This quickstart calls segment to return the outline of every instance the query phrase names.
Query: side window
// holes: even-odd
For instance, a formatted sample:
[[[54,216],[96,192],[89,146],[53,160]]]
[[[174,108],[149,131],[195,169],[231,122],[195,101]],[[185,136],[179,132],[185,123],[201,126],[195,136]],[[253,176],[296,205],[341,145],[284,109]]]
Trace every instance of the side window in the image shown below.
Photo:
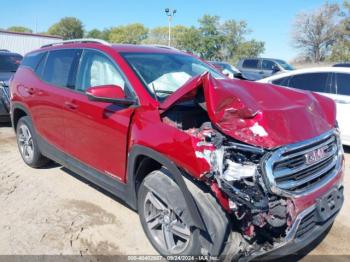
[[[44,67],[46,62],[47,54],[48,54],[47,52],[45,53],[44,54],[41,59],[35,70],[36,74],[40,77],[42,77],[44,71]]]
[[[277,79],[272,81],[272,84],[277,85],[284,86],[288,86],[288,84],[290,77],[282,77],[284,78]]]
[[[258,68],[258,64],[259,60],[257,59],[246,59],[245,61],[244,59],[243,66],[242,64],[243,68],[257,69]]]
[[[273,70],[274,66],[276,66],[276,65],[273,61],[267,60],[263,60],[262,63],[262,69],[265,70]]]
[[[75,72],[76,64],[81,52],[80,50],[67,49],[65,50],[58,50],[50,51],[46,61],[45,69],[42,78],[47,82],[57,86],[62,87],[74,88],[75,79]]]
[[[350,96],[350,74],[346,74],[338,73],[337,76],[336,84],[337,88],[337,94],[343,95],[347,95]]]
[[[302,74],[293,76],[289,82],[289,86],[295,88],[316,92],[321,92],[328,93],[327,82],[328,77],[329,73],[309,73],[305,74]]]
[[[108,57],[101,53],[96,51],[90,50],[85,50],[82,58],[80,64],[80,68],[77,76],[76,89],[80,91],[85,91],[87,88],[92,87],[104,85],[117,85],[124,89],[125,87],[125,81],[114,63]]]
[[[35,71],[38,65],[43,58],[46,54],[46,52],[42,52],[38,53],[33,53],[26,55],[23,59],[21,63],[21,66],[25,66],[30,68],[34,71]]]

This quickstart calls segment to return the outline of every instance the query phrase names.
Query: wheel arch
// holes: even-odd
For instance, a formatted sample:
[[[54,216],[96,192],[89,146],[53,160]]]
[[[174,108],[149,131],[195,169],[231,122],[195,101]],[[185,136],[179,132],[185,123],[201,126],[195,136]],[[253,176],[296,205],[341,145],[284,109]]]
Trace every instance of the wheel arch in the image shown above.
[[[131,201],[131,205],[137,210],[137,191],[138,187],[142,180],[146,175],[152,171],[163,167],[167,169],[179,187],[184,196],[187,205],[190,211],[191,217],[195,225],[201,230],[205,230],[205,226],[203,220],[196,204],[190,192],[187,187],[183,177],[183,171],[180,170],[173,161],[169,160],[167,157],[156,151],[150,148],[144,146],[138,145],[134,145],[129,154],[128,163],[128,172],[127,177]],[[148,173],[145,171],[149,171]]]
[[[16,103],[11,105],[11,119],[12,125],[15,131],[16,131],[17,125],[18,122],[21,117],[26,116],[30,116],[28,109],[24,106],[20,104]]]

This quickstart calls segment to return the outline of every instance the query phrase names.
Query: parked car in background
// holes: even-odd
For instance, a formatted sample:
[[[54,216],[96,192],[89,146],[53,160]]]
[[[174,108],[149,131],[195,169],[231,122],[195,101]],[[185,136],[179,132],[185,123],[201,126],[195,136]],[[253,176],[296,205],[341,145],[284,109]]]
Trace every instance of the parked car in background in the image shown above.
[[[278,73],[287,72],[295,69],[286,62],[282,60],[278,59],[262,58],[247,58],[245,59],[241,59],[238,64],[237,67],[244,77],[250,80],[257,80],[268,77],[274,74]]]
[[[9,80],[13,75],[16,71],[22,59],[22,56],[16,53],[13,53],[7,50],[1,49],[0,52],[0,122],[10,122],[10,114],[9,116],[10,108],[9,83]]]
[[[163,256],[172,256],[169,260],[183,260],[183,255],[213,256],[228,260],[242,258],[247,261],[263,255],[275,258],[295,253],[326,233],[331,226],[343,204],[344,157],[336,123],[334,101],[319,94],[301,92],[272,85],[232,79],[228,79],[208,64],[194,56],[177,50],[156,47],[129,45],[112,45],[103,41],[80,39],[45,46],[26,55],[11,83],[11,115],[20,154],[24,162],[31,167],[41,167],[52,159],[117,196],[139,213],[141,223],[146,235],[156,250]],[[313,107],[304,109],[312,103]]]
[[[303,90],[316,92],[331,98],[336,102],[337,108],[337,118],[341,134],[343,144],[350,146],[350,68],[342,67],[321,67],[317,68],[311,68],[295,70],[291,72],[276,75],[257,81],[263,83],[268,83],[295,88]]]
[[[333,67],[350,67],[350,63],[336,63],[338,64],[334,64]]]
[[[241,73],[237,68],[230,64],[226,62],[213,61],[209,61],[210,65],[211,64],[219,70],[224,74],[230,78],[232,79],[236,77],[234,76],[240,76]]]

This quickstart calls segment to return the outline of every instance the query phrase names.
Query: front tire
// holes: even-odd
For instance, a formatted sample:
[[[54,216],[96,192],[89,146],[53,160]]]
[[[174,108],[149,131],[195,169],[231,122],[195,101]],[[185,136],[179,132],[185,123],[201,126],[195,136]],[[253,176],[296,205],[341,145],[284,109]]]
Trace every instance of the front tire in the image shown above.
[[[49,160],[41,154],[38,145],[35,132],[34,131],[31,120],[28,116],[24,116],[18,121],[16,131],[17,142],[20,153],[23,160],[26,164],[32,167],[37,168],[41,167],[48,163]]]
[[[183,201],[172,201],[172,199],[183,199],[181,191],[175,182],[160,170],[157,170],[152,172],[145,178],[140,186],[138,196],[138,208],[141,224],[150,242],[159,253],[164,256],[175,255],[200,255],[199,234],[199,230],[193,226],[191,221],[184,211]]]
[[[142,226],[148,238],[156,250],[163,256],[174,255],[182,256],[191,255],[197,256],[208,255],[229,261],[236,259],[240,252],[241,235],[232,231],[229,217],[225,212],[207,187],[202,184],[198,184],[189,178],[183,177],[186,185],[194,200],[204,224],[204,229],[200,230],[193,221],[189,208],[181,190],[172,178],[172,176],[167,169],[163,168],[160,170],[156,170],[147,175],[140,185],[138,193],[138,210]],[[161,238],[159,233],[152,232],[152,226],[155,225],[158,230],[162,229],[162,224],[165,214],[169,211],[156,213],[153,209],[147,208],[148,202],[154,202],[155,209],[161,211],[169,209],[171,214],[170,218],[174,218],[178,222],[183,223],[182,232],[185,233],[185,239],[189,239],[187,246],[183,245],[178,248],[169,249],[165,242],[165,238]],[[175,236],[175,243],[179,240],[184,242],[181,236]],[[186,238],[188,232],[187,227],[190,231],[190,236]],[[157,222],[153,222],[155,218],[161,218]],[[165,217],[165,220],[169,219]]]

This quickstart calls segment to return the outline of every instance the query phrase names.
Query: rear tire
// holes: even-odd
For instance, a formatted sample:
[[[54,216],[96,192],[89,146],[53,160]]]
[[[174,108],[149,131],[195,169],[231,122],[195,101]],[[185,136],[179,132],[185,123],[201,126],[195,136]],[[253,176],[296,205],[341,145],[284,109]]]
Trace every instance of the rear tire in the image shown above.
[[[17,142],[20,153],[24,162],[28,165],[34,168],[38,168],[43,166],[47,164],[49,160],[41,154],[37,141],[36,135],[30,118],[31,117],[25,116],[18,121],[16,131]]]

